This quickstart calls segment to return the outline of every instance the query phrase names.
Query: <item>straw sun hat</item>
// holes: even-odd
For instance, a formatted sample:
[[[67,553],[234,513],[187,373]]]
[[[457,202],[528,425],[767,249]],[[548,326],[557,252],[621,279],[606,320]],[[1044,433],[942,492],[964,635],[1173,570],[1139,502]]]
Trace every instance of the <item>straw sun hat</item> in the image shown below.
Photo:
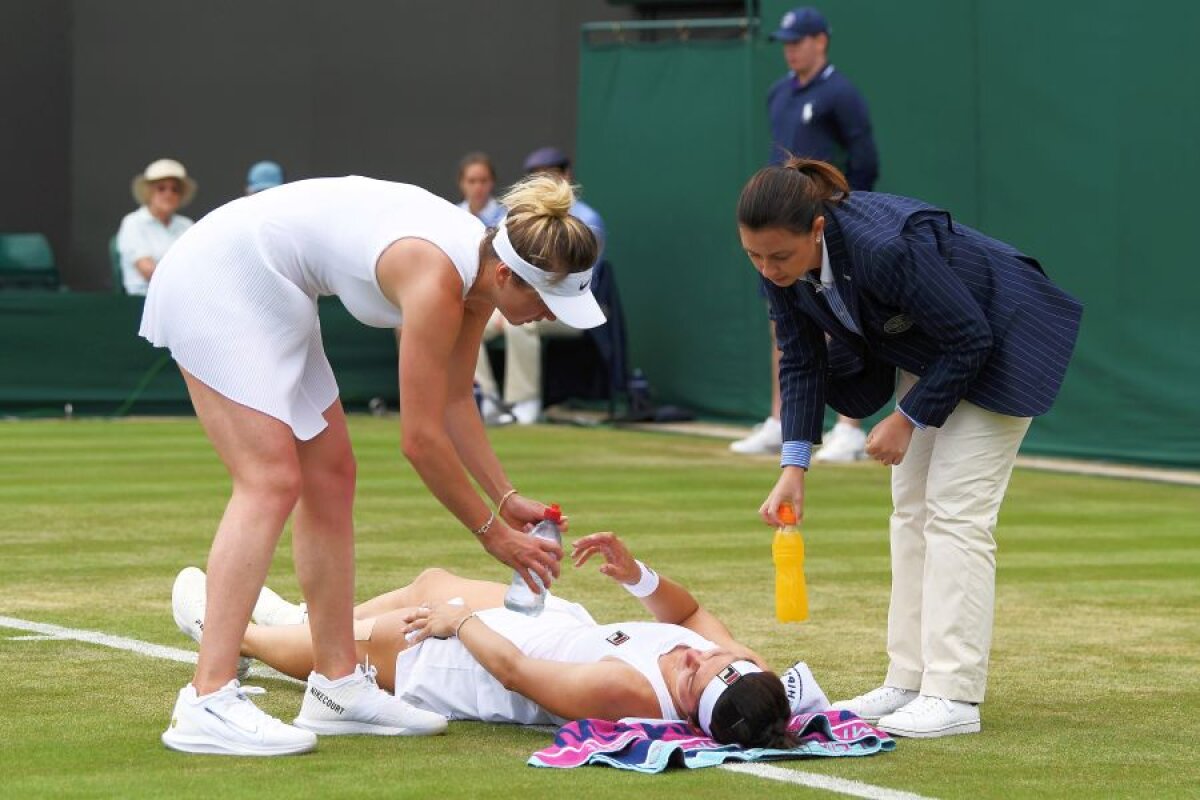
[[[159,159],[149,164],[143,173],[134,177],[131,186],[133,195],[138,203],[142,205],[148,205],[152,188],[151,183],[158,181],[171,178],[179,180],[183,187],[180,204],[180,208],[187,206],[193,199],[198,187],[197,183],[187,175],[186,169],[180,162],[170,159]]]

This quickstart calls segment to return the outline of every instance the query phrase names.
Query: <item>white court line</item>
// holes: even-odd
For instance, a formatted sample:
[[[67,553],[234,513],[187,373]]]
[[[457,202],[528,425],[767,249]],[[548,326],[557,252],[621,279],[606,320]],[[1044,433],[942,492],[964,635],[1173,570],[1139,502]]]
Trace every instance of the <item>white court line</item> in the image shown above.
[[[931,800],[924,796],[903,791],[890,789],[852,780],[827,776],[821,774],[788,769],[761,763],[736,763],[721,765],[718,768],[766,779],[803,786],[868,800]]]
[[[762,764],[741,763],[722,765],[718,768],[770,780],[795,784],[868,800],[931,800],[924,796],[845,779]],[[0,627],[33,632],[48,639],[80,641],[172,661],[194,664],[198,658],[195,652],[102,633],[28,621],[0,615]],[[256,664],[251,671],[252,676],[296,680],[267,667]],[[21,641],[35,637],[12,637]]]
[[[190,664],[196,664],[198,656],[196,652],[92,631],[68,628],[50,624],[34,622],[0,615],[0,627],[28,631],[41,635],[48,639],[63,640],[74,640],[132,652],[150,657]],[[248,673],[252,677],[280,679],[297,683],[304,683],[257,662]],[[12,637],[19,640],[33,637]]]

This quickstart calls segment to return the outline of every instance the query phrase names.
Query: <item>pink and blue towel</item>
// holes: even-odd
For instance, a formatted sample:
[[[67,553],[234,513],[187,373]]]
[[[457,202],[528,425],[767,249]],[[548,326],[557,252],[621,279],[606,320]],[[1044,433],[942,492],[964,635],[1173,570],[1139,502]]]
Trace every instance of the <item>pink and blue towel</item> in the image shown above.
[[[799,744],[791,749],[745,748],[735,745],[721,745],[686,723],[648,720],[627,720],[616,722],[595,719],[570,722],[559,729],[552,745],[532,755],[527,763],[535,767],[570,768],[587,765],[599,765],[657,774],[673,764],[693,768],[713,766],[729,761],[761,761],[821,757],[866,756],[893,750],[896,744],[888,734],[872,726],[848,711],[829,710],[793,716],[788,729],[798,734]]]

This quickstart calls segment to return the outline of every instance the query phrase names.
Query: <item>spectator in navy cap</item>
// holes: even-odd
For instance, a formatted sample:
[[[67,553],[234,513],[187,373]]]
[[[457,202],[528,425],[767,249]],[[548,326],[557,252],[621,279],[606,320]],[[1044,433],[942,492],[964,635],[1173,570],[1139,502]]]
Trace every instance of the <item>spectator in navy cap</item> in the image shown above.
[[[779,29],[770,35],[771,40],[785,42],[793,42],[819,34],[830,34],[830,28],[825,18],[817,9],[810,7],[800,7],[789,11],[782,17]]]
[[[247,175],[246,194],[251,195],[261,191],[281,185],[285,182],[283,169],[277,162],[266,160],[257,162],[250,167]]]
[[[528,155],[525,160],[523,166],[526,173],[530,173],[541,170],[557,170],[565,172],[570,169],[571,162],[566,153],[555,147],[549,146],[537,149]]]
[[[792,155],[834,163],[842,169],[852,190],[872,191],[878,175],[878,159],[866,102],[858,89],[827,60],[831,29],[824,15],[813,7],[798,7],[786,12],[770,38],[781,43],[789,72],[769,88],[768,112],[772,141],[769,163],[778,165]],[[731,444],[732,451],[745,454],[776,453],[782,448],[781,401],[778,384],[779,350],[775,345],[772,325],[772,413],[750,435]],[[840,415],[834,427],[824,435],[824,443],[813,457],[818,462],[841,462],[865,459],[865,435],[860,421]]]

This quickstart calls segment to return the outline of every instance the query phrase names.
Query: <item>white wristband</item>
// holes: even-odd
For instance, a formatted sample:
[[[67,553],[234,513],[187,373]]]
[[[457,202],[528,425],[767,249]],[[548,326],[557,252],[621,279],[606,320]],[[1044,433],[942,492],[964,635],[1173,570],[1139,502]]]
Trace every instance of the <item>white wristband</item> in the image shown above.
[[[644,564],[639,560],[635,560],[640,570],[640,578],[635,584],[622,584],[625,589],[632,595],[639,598],[644,598],[652,594],[657,590],[660,580],[658,574]]]

